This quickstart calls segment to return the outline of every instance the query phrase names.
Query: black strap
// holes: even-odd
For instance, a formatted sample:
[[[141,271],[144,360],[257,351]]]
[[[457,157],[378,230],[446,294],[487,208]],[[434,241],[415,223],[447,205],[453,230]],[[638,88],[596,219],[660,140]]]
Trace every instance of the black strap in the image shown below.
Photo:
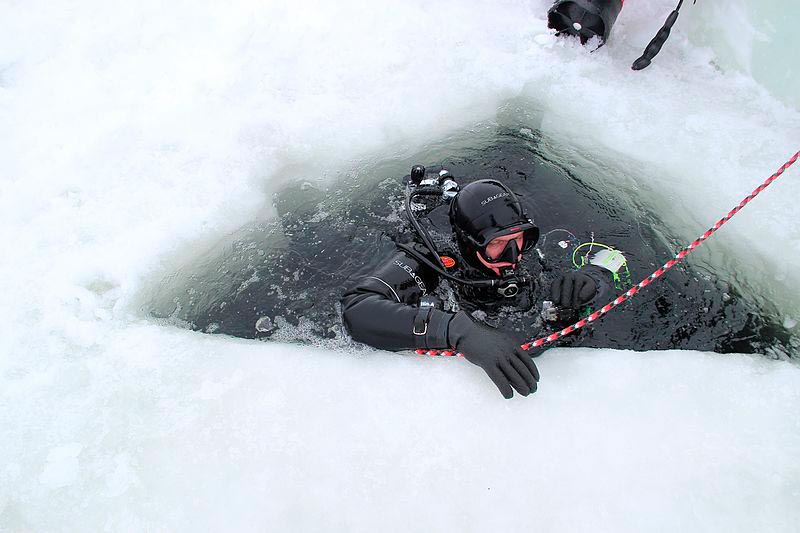
[[[677,7],[670,14],[662,27],[656,35],[647,46],[642,56],[635,61],[631,68],[636,71],[646,68],[660,51],[663,46],[670,35],[672,28],[676,22],[684,0],[680,0]],[[693,1],[696,5],[696,0]]]
[[[426,306],[424,307],[420,307],[414,318],[413,333],[415,348],[419,349],[423,348],[428,350],[427,339],[428,327],[431,315],[434,308],[433,306]]]

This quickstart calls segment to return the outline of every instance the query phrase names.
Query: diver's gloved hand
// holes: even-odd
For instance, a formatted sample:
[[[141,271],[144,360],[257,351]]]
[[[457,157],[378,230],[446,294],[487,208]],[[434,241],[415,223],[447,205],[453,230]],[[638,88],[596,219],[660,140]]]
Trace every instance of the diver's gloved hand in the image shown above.
[[[463,354],[468,361],[481,367],[488,375],[507,399],[513,396],[512,386],[519,394],[526,396],[536,391],[539,378],[539,372],[529,353],[521,348],[519,342],[500,331],[474,321],[466,312],[460,311],[449,322],[448,339],[450,344]]]
[[[555,306],[571,313],[575,317],[577,317],[579,309],[589,303],[597,293],[598,288],[596,282],[589,276],[578,271],[565,273],[551,284],[550,298]],[[572,317],[565,317],[564,320],[571,320]]]

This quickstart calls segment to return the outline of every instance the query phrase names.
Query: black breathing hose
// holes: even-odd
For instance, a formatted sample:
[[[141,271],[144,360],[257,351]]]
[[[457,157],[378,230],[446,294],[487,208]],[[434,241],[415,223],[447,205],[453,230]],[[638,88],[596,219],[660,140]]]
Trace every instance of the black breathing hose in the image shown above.
[[[484,287],[492,287],[498,284],[502,280],[466,280],[452,275],[445,271],[443,265],[441,268],[410,246],[403,244],[398,244],[397,246],[422,263],[432,268],[446,279],[458,283],[466,285]],[[434,254],[438,257],[438,254]]]
[[[430,192],[424,190],[420,191],[414,190],[413,192],[409,189],[407,192],[405,202],[405,207],[408,218],[426,246],[436,258],[439,263],[438,267],[436,268],[440,273],[444,272],[444,265],[438,254],[430,236],[426,229],[421,226],[414,215],[411,206],[411,200],[418,195],[430,195],[432,196],[436,194],[440,195],[442,191],[435,192],[433,186]]]
[[[641,70],[649,66],[654,58],[658,54],[670,35],[672,28],[678,19],[679,13],[684,0],[679,0],[678,6],[670,14],[662,27],[647,46],[642,56],[637,59],[632,65],[632,70],[637,71]],[[696,5],[696,0],[693,1]]]

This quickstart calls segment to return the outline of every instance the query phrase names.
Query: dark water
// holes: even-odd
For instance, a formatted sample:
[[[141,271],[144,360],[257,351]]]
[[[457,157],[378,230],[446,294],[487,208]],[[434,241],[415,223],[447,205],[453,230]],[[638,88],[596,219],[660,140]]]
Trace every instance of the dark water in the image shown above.
[[[247,338],[276,338],[283,341],[322,342],[333,346],[344,339],[337,303],[345,287],[382,263],[394,250],[393,236],[410,231],[402,209],[402,178],[413,163],[444,165],[462,184],[480,178],[498,178],[519,194],[543,233],[537,248],[541,287],[546,288],[550,279],[572,267],[572,251],[579,243],[597,241],[625,252],[633,284],[644,278],[669,259],[685,244],[672,239],[667,224],[636,203],[635,191],[597,187],[597,179],[585,179],[556,166],[538,149],[535,135],[522,135],[516,130],[497,127],[479,138],[447,142],[429,153],[377,163],[354,175],[345,176],[323,189],[310,182],[295,181],[274,196],[278,218],[245,226],[163,279],[146,305],[147,314],[198,330]],[[767,353],[775,357],[787,357],[795,340],[780,324],[778,311],[735,283],[736,274],[689,260],[587,329],[559,344],[641,350],[678,349],[747,353]],[[536,312],[507,314],[508,326],[523,331],[531,339],[545,332]],[[432,220],[443,236],[450,234],[445,215],[434,213]]]

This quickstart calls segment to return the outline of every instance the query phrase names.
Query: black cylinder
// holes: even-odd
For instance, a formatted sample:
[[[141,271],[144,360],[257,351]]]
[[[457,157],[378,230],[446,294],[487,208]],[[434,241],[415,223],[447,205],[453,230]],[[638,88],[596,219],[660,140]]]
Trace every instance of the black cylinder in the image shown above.
[[[548,26],[562,34],[566,34],[578,36],[583,44],[593,37],[598,36],[603,42],[607,41],[613,26],[622,8],[624,0],[558,0],[548,12]]]
[[[411,170],[410,177],[411,181],[418,186],[422,180],[425,176],[426,170],[424,166],[420,165],[414,165]]]

